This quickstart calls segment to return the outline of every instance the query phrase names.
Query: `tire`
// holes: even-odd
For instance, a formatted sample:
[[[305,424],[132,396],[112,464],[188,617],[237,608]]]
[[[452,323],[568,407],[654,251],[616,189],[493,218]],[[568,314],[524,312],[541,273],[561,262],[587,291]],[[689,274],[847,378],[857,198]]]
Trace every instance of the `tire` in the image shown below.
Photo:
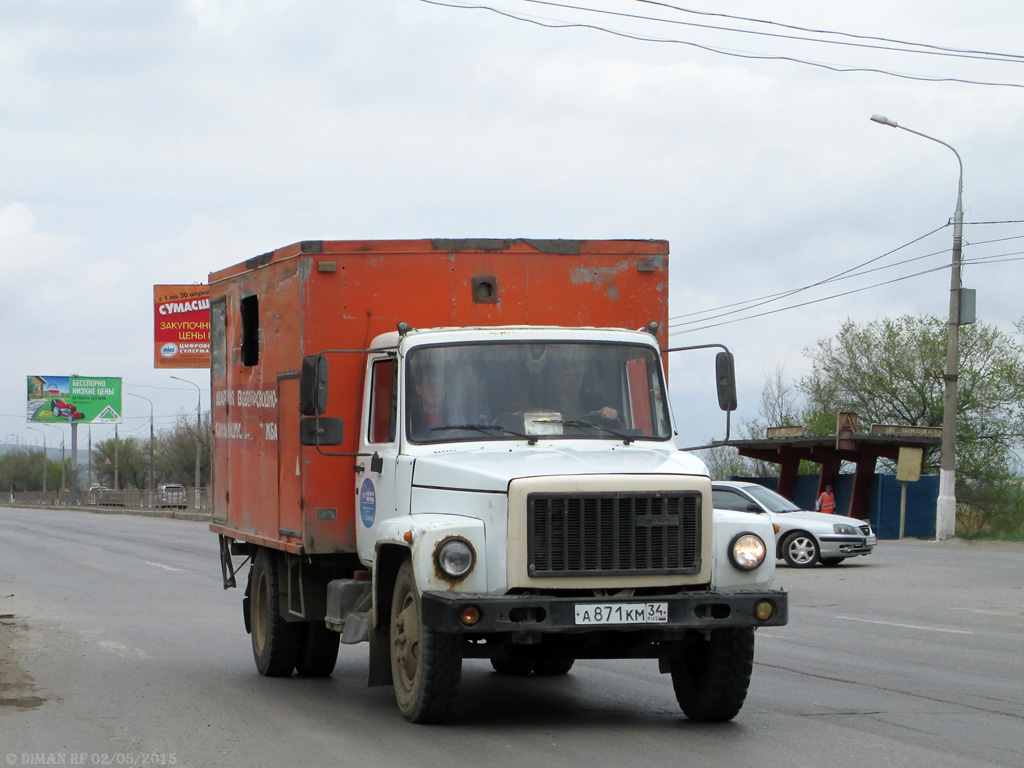
[[[332,674],[337,662],[340,640],[340,634],[329,629],[321,622],[308,622],[300,625],[298,650],[295,667],[298,676],[319,678],[328,677]]]
[[[490,661],[495,672],[502,675],[515,676],[524,676],[528,675],[533,671],[537,662],[536,659],[527,657],[517,657],[513,658],[492,658]]]
[[[835,567],[840,565],[844,562],[845,558],[837,557],[830,558],[820,558],[820,561],[823,566],[831,567]]]
[[[753,667],[754,633],[753,628],[722,628],[711,632],[708,638],[701,637],[686,650],[686,655],[671,662],[670,669],[673,686],[677,700],[683,712],[689,719],[700,722],[724,722],[733,719],[743,707]]]
[[[797,568],[805,568],[814,566],[819,560],[820,550],[816,540],[809,534],[797,531],[788,535],[782,545],[782,557],[789,566]]]
[[[286,622],[280,613],[280,582],[275,552],[262,547],[254,559],[251,574],[251,593],[249,597],[250,624],[253,653],[257,668],[261,675],[269,677],[286,677],[291,675],[298,657],[300,624]]]
[[[538,659],[534,668],[534,674],[540,676],[559,676],[566,675],[573,667],[575,660],[573,657],[566,657],[556,657],[542,658]]]
[[[462,661],[461,639],[456,635],[442,633],[429,630],[423,626],[420,598],[410,561],[406,560],[399,569],[396,579],[391,607],[389,640],[392,672],[396,699],[400,710],[407,720],[414,723],[438,723],[447,716],[457,694],[461,677]]]

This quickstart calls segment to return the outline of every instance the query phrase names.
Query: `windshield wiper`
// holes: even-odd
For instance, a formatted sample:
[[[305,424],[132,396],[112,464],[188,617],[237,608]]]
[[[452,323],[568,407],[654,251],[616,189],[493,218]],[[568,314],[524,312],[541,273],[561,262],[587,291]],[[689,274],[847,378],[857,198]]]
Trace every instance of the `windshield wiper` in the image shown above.
[[[453,424],[430,428],[433,431],[439,431],[450,430],[455,431],[459,430],[468,431],[477,431],[485,433],[495,432],[499,432],[526,439],[532,439],[532,436],[522,433],[507,429],[499,425],[481,424]]]
[[[575,419],[547,418],[533,419],[534,423],[557,424],[565,426],[578,427],[585,427],[600,430],[612,435],[623,440],[624,444],[627,445],[636,440],[635,436],[627,435],[616,430],[584,420]]]

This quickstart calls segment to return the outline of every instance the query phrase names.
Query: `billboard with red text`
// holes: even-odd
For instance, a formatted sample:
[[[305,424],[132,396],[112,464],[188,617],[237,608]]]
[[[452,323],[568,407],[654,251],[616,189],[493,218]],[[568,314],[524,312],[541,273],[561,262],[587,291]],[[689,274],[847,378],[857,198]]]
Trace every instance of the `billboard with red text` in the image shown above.
[[[154,344],[154,368],[208,368],[210,364],[210,329],[209,288],[205,285],[155,285],[154,290]]]

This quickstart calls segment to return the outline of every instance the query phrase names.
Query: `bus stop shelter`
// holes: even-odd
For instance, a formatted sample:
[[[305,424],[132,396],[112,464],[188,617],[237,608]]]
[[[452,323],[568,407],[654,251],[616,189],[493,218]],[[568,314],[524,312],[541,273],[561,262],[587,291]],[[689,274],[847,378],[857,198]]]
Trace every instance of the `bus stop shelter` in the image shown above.
[[[853,489],[845,515],[864,520],[868,519],[868,507],[870,488],[878,460],[883,458],[898,462],[901,448],[918,448],[925,450],[937,448],[942,441],[939,428],[874,425],[869,434],[858,434],[848,429],[832,436],[808,436],[802,428],[770,428],[768,437],[761,439],[731,440],[724,444],[736,448],[740,456],[751,458],[780,465],[777,491],[791,501],[794,497],[794,486],[801,460],[806,460],[820,465],[816,497],[827,485],[834,484],[844,462],[854,465]]]

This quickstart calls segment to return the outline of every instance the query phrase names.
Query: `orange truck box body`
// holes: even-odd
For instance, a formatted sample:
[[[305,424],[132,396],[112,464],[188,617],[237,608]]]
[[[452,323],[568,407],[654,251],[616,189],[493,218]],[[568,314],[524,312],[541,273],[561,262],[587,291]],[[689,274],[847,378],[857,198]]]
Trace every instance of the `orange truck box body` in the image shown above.
[[[347,241],[308,241],[287,246],[209,275],[213,326],[211,375],[213,436],[213,530],[237,539],[296,553],[319,555],[356,552],[356,499],[354,466],[366,458],[322,456],[315,447],[299,445],[299,375],[303,357],[327,350],[354,350],[351,354],[331,355],[328,415],[344,419],[344,443],[328,451],[354,454],[358,445],[365,350],[375,336],[394,330],[400,321],[416,328],[514,325],[640,328],[657,321],[664,348],[668,316],[668,243],[664,241],[512,240],[463,240]],[[218,339],[218,315],[224,328]]]

